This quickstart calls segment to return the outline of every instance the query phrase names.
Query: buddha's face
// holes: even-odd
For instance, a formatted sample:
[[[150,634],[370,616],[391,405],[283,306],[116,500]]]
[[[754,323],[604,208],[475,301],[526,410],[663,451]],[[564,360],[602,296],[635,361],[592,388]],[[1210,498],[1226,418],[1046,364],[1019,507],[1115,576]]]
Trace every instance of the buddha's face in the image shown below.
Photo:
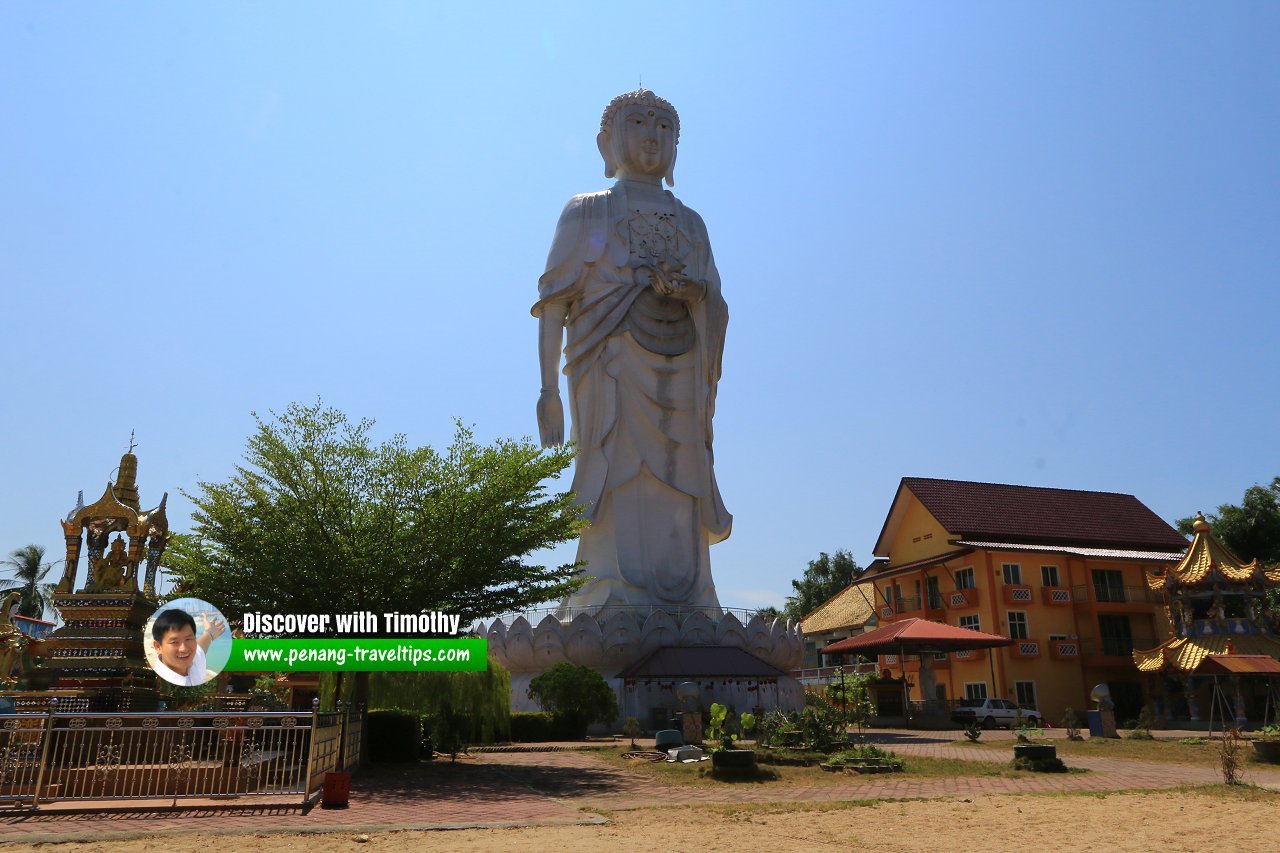
[[[625,178],[660,178],[668,174],[674,161],[676,143],[675,118],[669,111],[661,108],[639,105],[623,105],[618,110],[611,125],[612,151],[619,175]]]

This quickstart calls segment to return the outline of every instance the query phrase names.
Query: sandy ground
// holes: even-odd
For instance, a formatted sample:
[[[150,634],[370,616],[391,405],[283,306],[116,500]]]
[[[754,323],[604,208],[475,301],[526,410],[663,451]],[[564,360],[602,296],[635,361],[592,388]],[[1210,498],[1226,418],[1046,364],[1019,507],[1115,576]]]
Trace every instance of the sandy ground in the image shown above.
[[[841,850],[867,846],[883,851],[988,851],[1002,848],[1013,851],[1201,851],[1205,850],[1274,851],[1280,848],[1280,797],[1246,793],[1241,795],[1167,792],[1104,795],[979,797],[971,800],[891,802],[821,806],[705,806],[613,812],[608,825],[527,827],[510,829],[372,833],[359,842],[356,834],[223,836],[200,835],[142,838],[134,840],[5,846],[5,850],[37,850],[49,853],[170,853],[175,850],[251,850],[255,853],[300,853],[304,851],[353,851],[385,853],[422,850],[479,851],[544,850],[586,851],[607,850],[648,851]]]

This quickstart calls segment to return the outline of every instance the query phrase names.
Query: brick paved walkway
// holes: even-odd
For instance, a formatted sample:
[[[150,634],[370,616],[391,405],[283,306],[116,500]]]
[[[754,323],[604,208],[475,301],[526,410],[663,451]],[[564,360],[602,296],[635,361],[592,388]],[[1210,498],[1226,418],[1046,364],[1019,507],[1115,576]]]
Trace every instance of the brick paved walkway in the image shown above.
[[[1071,755],[1068,763],[1094,771],[1087,774],[1035,774],[1016,779],[1001,777],[914,778],[908,774],[855,777],[821,785],[780,787],[769,783],[677,787],[614,767],[588,751],[484,753],[475,760],[379,771],[356,776],[348,810],[252,809],[229,810],[191,809],[180,812],[59,814],[55,811],[19,814],[0,810],[0,843],[107,839],[181,832],[360,831],[602,822],[596,810],[621,810],[682,803],[753,803],[787,801],[805,802],[1133,789],[1153,789],[1220,782],[1216,768]],[[900,754],[996,762],[1008,761],[1008,752],[951,743],[959,733],[875,732],[873,739],[890,745]],[[1280,772],[1250,771],[1245,781],[1280,790]],[[1005,733],[988,733],[984,738],[1002,740]]]

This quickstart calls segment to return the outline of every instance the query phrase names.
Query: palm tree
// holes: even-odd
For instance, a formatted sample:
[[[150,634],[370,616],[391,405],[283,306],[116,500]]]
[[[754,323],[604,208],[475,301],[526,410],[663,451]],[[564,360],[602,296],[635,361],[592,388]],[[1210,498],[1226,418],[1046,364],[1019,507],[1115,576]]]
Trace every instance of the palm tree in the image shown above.
[[[43,583],[45,576],[55,563],[43,563],[46,550],[43,546],[31,544],[11,552],[10,559],[0,561],[0,565],[13,568],[12,577],[2,578],[0,582],[16,583],[17,585],[0,592],[0,595],[19,590],[22,594],[19,605],[19,615],[35,618],[42,618],[51,595],[52,588],[50,584]]]

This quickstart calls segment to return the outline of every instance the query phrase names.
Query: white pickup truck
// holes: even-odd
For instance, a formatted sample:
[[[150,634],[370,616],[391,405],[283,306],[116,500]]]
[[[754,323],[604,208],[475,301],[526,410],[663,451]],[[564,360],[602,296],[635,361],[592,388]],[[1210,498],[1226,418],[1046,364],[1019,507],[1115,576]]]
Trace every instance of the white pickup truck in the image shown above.
[[[1018,717],[1021,713],[1023,723],[1030,727],[1036,727],[1042,718],[1037,709],[1018,705],[1011,701],[999,698],[961,699],[951,711],[951,720],[966,727],[975,721],[984,728],[991,729],[1001,726],[1011,728],[1018,725]]]

